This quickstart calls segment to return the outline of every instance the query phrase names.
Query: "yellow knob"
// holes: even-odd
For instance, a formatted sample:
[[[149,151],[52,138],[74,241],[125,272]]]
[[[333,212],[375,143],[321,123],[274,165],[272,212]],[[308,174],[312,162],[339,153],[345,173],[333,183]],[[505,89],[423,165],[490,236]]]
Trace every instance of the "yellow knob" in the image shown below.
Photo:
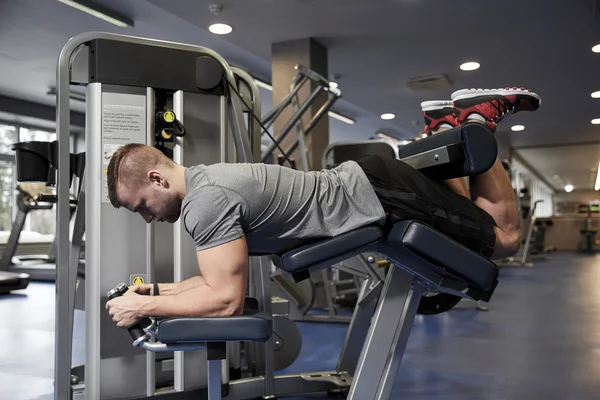
[[[171,133],[165,130],[163,130],[161,132],[161,136],[165,139],[167,139],[165,140],[171,139],[172,135]]]
[[[175,115],[174,112],[170,111],[166,111],[165,113],[164,111],[163,117],[164,121],[168,123],[172,123],[175,119]]]

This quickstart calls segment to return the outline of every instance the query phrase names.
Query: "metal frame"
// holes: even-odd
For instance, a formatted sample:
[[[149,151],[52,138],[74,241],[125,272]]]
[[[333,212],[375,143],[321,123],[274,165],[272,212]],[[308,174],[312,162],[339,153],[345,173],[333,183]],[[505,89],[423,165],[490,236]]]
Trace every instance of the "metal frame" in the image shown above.
[[[69,203],[70,187],[69,182],[70,160],[70,100],[71,64],[79,50],[86,47],[86,44],[95,39],[109,40],[195,52],[199,55],[208,55],[218,61],[223,67],[224,79],[236,88],[233,73],[224,59],[214,51],[203,47],[178,43],[99,32],[90,32],[81,34],[69,40],[62,49],[57,64],[57,107],[56,112],[58,145],[57,214],[57,265],[68,265],[68,268],[58,268],[56,279],[56,306],[55,357],[55,398],[63,400],[71,399],[71,362],[72,352],[71,343],[73,331],[73,304],[75,297],[77,271],[78,267],[68,261],[72,260],[69,235]],[[251,160],[251,149],[247,134],[246,127],[241,115],[241,102],[235,95],[227,98],[231,110],[230,117],[231,128],[239,134],[233,136],[241,160]],[[101,127],[100,117],[86,115],[86,123],[88,127]],[[92,260],[101,249],[95,248],[93,242],[87,244],[87,255]],[[88,297],[100,300],[101,294],[90,284],[86,291]],[[97,387],[94,387],[94,379],[88,379],[86,383],[86,391],[97,394]],[[95,84],[88,84],[88,98],[101,95],[99,91],[94,91]],[[91,377],[98,376],[98,371],[88,364],[86,374]],[[85,304],[88,311],[99,312],[99,304]],[[101,195],[93,184],[94,190],[87,194],[92,197]],[[90,347],[89,352],[99,357],[99,348]],[[88,156],[88,163],[98,162],[93,153]],[[86,140],[93,140],[93,136],[86,132]],[[88,330],[86,335],[89,339],[95,333]],[[93,227],[95,221],[87,221],[88,227]],[[87,282],[99,277],[89,275]],[[92,230],[88,236],[88,240],[95,235]]]
[[[290,92],[281,102],[268,112],[262,122],[267,130],[280,115],[287,106],[292,105],[292,115],[281,130],[276,136],[275,141],[268,146],[266,150],[262,152],[261,157],[262,162],[267,161],[295,126],[297,131],[297,140],[284,151],[285,157],[289,157],[300,146],[302,165],[302,170],[309,171],[308,161],[305,150],[304,137],[308,136],[324,115],[326,115],[333,105],[341,96],[341,90],[329,86],[329,81],[317,73],[300,64],[294,67],[298,71],[291,84],[290,88]],[[306,127],[303,126],[302,118],[308,109],[316,100],[322,91],[330,94],[327,100],[312,117]],[[304,85],[308,80],[318,84],[304,103],[300,104],[298,96],[299,92]]]

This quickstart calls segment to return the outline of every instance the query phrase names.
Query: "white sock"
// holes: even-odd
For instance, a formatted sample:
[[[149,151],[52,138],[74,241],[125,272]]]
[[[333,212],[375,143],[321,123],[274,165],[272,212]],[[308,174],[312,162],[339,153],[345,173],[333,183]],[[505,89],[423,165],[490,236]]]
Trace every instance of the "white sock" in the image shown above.
[[[435,128],[435,129],[444,128],[453,128],[453,126],[447,123],[442,123]]]
[[[481,115],[476,113],[472,113],[468,115],[465,121],[469,120],[470,119],[474,119],[484,123],[486,123],[486,118]]]

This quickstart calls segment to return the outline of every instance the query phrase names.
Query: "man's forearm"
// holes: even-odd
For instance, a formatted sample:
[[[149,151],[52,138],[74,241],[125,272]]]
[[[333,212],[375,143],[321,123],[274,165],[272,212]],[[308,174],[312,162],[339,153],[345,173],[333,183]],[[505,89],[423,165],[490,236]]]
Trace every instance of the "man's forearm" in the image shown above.
[[[184,292],[198,286],[206,285],[203,277],[198,275],[190,278],[186,280],[180,282],[170,283],[159,283],[159,295],[163,296],[167,296],[176,295],[180,293]]]
[[[231,300],[233,296],[227,297],[222,291],[218,291],[205,284],[201,284],[192,287],[185,291],[173,295],[165,296],[144,296],[145,305],[139,310],[141,317],[151,316],[162,317],[204,317],[227,316],[239,314],[243,311],[243,301]]]

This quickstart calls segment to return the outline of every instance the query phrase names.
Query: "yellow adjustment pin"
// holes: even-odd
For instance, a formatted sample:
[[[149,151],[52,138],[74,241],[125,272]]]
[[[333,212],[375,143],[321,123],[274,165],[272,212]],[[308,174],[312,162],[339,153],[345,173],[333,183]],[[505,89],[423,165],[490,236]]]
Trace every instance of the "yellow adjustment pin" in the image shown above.
[[[171,123],[175,120],[175,116],[174,112],[170,111],[165,111],[163,115],[164,122]]]
[[[161,135],[163,139],[168,140],[172,138],[172,133],[169,132],[163,129],[161,132]]]

